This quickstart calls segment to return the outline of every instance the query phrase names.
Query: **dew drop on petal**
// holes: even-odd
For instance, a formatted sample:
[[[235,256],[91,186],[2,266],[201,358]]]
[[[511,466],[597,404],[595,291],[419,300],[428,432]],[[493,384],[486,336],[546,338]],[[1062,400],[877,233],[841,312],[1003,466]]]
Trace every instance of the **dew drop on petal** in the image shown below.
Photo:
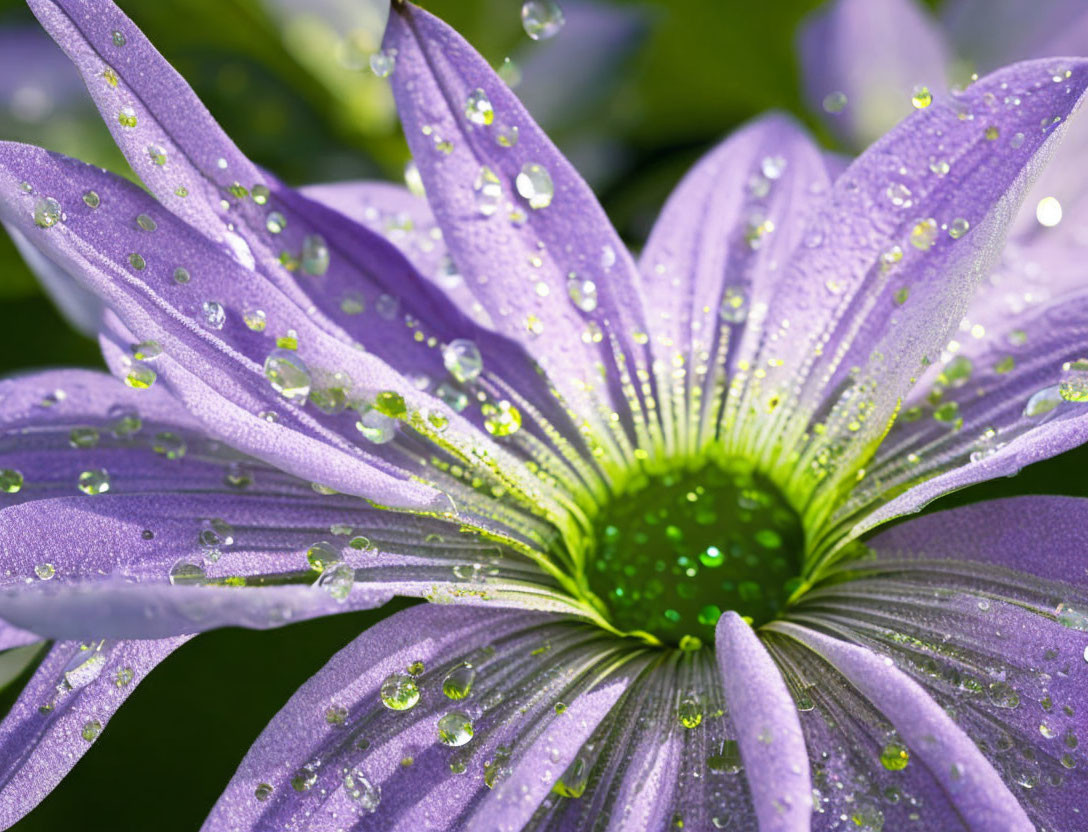
[[[1054,411],[1064,401],[1056,384],[1042,389],[1033,394],[1028,400],[1023,411],[1023,417],[1031,419],[1038,419]]]
[[[515,180],[515,185],[518,192],[529,204],[535,210],[546,208],[551,204],[554,193],[554,185],[550,174],[545,167],[537,163],[526,163],[521,169]]]
[[[503,194],[502,187],[499,179],[489,167],[481,166],[474,181],[473,187],[476,208],[479,214],[486,217],[492,216],[498,210]]]
[[[455,747],[465,746],[474,737],[474,730],[472,721],[464,712],[454,711],[439,718],[437,722],[437,734],[440,742],[446,746]]]
[[[949,225],[948,231],[949,235],[952,239],[958,239],[962,237],[966,234],[970,227],[969,223],[966,219],[961,217],[953,220]]]
[[[338,603],[344,603],[349,596],[354,584],[355,576],[355,570],[348,564],[340,561],[327,565],[313,586],[322,590]]]
[[[938,228],[936,221],[932,218],[919,220],[911,229],[909,237],[911,245],[920,250],[926,251],[933,245],[937,238]]]
[[[395,673],[388,676],[383,682],[380,689],[380,695],[383,705],[391,710],[404,711],[413,708],[420,699],[420,692],[415,680],[409,675]]]
[[[5,468],[0,470],[0,493],[13,494],[20,492],[24,482],[24,478],[21,472],[15,469]]]
[[[445,346],[442,350],[443,363],[448,372],[460,383],[464,384],[474,382],[482,371],[483,361],[479,350],[475,343],[468,339],[455,339]]]
[[[127,128],[136,128],[138,121],[137,115],[133,107],[129,106],[125,106],[120,109],[118,113],[118,121],[121,126]]]
[[[55,575],[55,568],[52,563],[44,562],[35,565],[34,570],[35,574],[40,580],[45,581],[52,579]]]
[[[484,426],[488,433],[494,436],[507,436],[515,433],[520,429],[522,422],[521,414],[517,407],[504,399],[496,403],[487,403],[480,408],[484,418]]]
[[[396,50],[391,49],[389,50],[381,50],[370,55],[369,60],[369,66],[373,74],[380,78],[387,78],[394,72],[396,63]]]
[[[568,275],[567,286],[568,295],[575,307],[584,312],[592,312],[598,307],[598,291],[596,283],[591,280],[581,278],[576,273],[572,272]]]
[[[101,203],[99,195],[93,190],[89,190],[83,194],[82,200],[89,208],[94,209],[98,208]]]
[[[484,89],[477,88],[467,96],[465,107],[465,116],[472,123],[485,126],[492,124],[494,117],[494,109]]]
[[[63,212],[60,203],[55,199],[51,197],[44,197],[35,200],[33,212],[33,218],[36,225],[41,228],[51,228],[63,219]]]
[[[381,788],[369,779],[361,769],[357,768],[346,773],[343,780],[345,792],[351,800],[364,810],[371,813],[375,812],[380,804],[381,798]]]
[[[477,672],[473,666],[467,662],[463,662],[450,670],[443,681],[442,688],[444,695],[451,700],[459,700],[467,698],[471,693]]]
[[[722,299],[719,309],[719,316],[723,322],[733,324],[743,323],[746,319],[748,314],[748,304],[747,295],[743,286],[726,286],[723,291]]]
[[[202,316],[204,324],[209,328],[215,330],[219,330],[223,328],[226,317],[226,312],[223,306],[217,301],[204,301],[202,305]]]
[[[1088,401],[1088,359],[1083,358],[1063,363],[1059,383],[1059,393],[1062,399],[1069,402],[1083,403]]]
[[[305,237],[302,242],[300,261],[303,272],[313,276],[321,276],[327,272],[330,262],[330,255],[326,240],[319,234],[310,234]]]
[[[199,563],[189,559],[183,558],[174,563],[168,574],[169,580],[172,585],[195,586],[203,585],[206,581],[206,573],[203,566]]]
[[[918,85],[913,88],[911,100],[912,106],[916,109],[923,109],[929,107],[933,100],[932,94],[928,87],[924,85]]]
[[[267,357],[264,364],[265,375],[274,390],[285,398],[292,400],[300,399],[305,400],[309,395],[312,384],[310,373],[306,365],[295,351],[276,347]]]
[[[88,495],[96,495],[105,493],[110,490],[110,478],[108,472],[102,468],[85,470],[79,474],[77,480],[77,486],[80,491]]]

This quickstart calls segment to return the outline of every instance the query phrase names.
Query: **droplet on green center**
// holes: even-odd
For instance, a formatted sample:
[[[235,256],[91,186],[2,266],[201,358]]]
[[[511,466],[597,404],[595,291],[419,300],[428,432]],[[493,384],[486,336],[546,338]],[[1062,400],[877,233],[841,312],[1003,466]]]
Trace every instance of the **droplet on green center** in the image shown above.
[[[770,480],[746,470],[708,465],[696,473],[683,472],[656,478],[615,500],[596,520],[596,550],[588,557],[586,569],[591,590],[607,604],[614,624],[623,630],[644,630],[675,646],[687,635],[711,642],[720,613],[732,610],[759,625],[777,616],[798,584],[804,532],[797,516]]]

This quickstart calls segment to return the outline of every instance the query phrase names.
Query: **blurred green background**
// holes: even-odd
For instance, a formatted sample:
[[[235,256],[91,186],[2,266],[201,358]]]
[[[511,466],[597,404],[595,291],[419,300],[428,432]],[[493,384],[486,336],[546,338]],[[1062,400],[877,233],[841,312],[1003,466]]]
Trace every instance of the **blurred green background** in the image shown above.
[[[799,21],[819,0],[744,3],[715,0],[648,0],[564,3],[569,28],[550,41],[533,42],[524,35],[519,17],[520,0],[427,0],[423,5],[451,22],[497,67],[509,56],[523,77],[518,89],[532,111],[590,180],[621,233],[635,247],[640,245],[670,188],[701,153],[744,120],[770,108],[786,109],[805,121],[823,141],[834,147],[801,103],[793,36]],[[226,130],[252,159],[294,184],[362,177],[400,180],[407,156],[386,84],[371,74],[366,63],[381,37],[382,0],[145,0],[120,4],[191,84]],[[226,630],[205,634],[179,650],[140,686],[61,787],[15,829],[22,831],[67,829],[196,830],[251,742],[296,687],[361,630],[406,602],[266,632]],[[0,71],[0,138],[32,142],[126,173],[128,169],[60,51],[44,42],[35,63]],[[0,351],[0,374],[59,365],[101,366],[96,344],[71,330],[44,296],[6,237],[0,232],[0,300],[3,304],[6,348]],[[1088,449],[1030,468],[1014,479],[979,486],[941,500],[940,508],[982,498],[1025,493],[1088,494],[1084,478]],[[25,45],[41,34],[20,0],[0,0],[0,64],[5,35]],[[0,714],[10,706],[20,681],[0,691]]]

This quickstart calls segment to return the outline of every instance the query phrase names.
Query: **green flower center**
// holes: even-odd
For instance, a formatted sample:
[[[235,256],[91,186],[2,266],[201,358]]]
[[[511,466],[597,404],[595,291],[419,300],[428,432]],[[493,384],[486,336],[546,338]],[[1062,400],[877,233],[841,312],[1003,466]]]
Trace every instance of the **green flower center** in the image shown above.
[[[805,534],[797,515],[769,480],[748,470],[710,465],[694,473],[684,472],[653,478],[615,500],[596,520],[596,548],[586,559],[589,588],[606,604],[613,624],[622,630],[645,630],[669,645],[695,646],[692,636],[704,642],[713,641],[715,624],[723,611],[734,610],[757,626],[777,616],[798,585]]]

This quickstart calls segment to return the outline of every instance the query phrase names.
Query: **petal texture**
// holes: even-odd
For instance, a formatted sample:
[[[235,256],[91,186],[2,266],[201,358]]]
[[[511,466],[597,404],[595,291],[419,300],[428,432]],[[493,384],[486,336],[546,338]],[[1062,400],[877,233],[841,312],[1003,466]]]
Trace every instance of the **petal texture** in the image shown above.
[[[809,762],[795,705],[776,665],[750,626],[734,612],[727,612],[719,620],[716,632],[716,652],[733,721],[738,728],[741,757],[745,765],[761,832],[788,832],[809,830],[811,822],[811,783],[809,775]]]

